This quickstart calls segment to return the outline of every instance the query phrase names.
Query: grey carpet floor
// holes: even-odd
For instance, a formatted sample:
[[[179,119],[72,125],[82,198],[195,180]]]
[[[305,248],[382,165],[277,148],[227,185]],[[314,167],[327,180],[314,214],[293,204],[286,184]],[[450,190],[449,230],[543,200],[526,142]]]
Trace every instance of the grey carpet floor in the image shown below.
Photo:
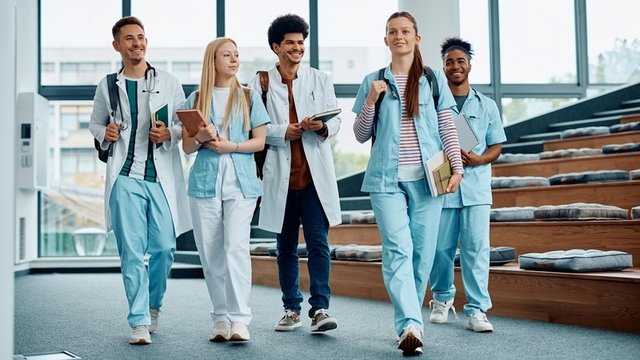
[[[42,274],[18,276],[15,283],[15,354],[26,354],[63,350],[71,351],[84,359],[375,359],[403,358],[396,348],[396,336],[393,330],[393,313],[390,303],[333,296],[330,312],[339,321],[338,329],[317,336],[309,332],[310,319],[303,319],[303,326],[291,332],[274,332],[272,327],[282,314],[279,289],[260,286],[253,286],[251,297],[253,320],[250,327],[252,340],[246,343],[214,343],[207,341],[211,331],[210,305],[204,281],[200,279],[170,279],[158,330],[152,337],[153,343],[147,346],[133,346],[126,344],[129,330],[126,320],[127,307],[120,274]],[[426,323],[425,328],[425,353],[421,359],[640,359],[640,335],[492,316],[489,312],[489,318],[497,329],[494,333],[477,334],[467,330],[464,316],[441,325]],[[425,308],[423,314],[428,321],[429,309]],[[303,314],[309,309],[306,303]]]

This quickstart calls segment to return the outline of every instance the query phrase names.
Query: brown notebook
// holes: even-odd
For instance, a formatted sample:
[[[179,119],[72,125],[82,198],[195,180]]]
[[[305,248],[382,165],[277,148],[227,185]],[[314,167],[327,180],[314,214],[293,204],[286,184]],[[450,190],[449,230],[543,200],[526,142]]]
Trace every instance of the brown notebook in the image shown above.
[[[204,122],[203,116],[199,109],[178,109],[176,112],[177,115],[190,135],[191,136],[195,136]]]
[[[452,173],[450,162],[442,150],[441,150],[424,163],[425,170],[428,187],[432,196],[435,197],[444,194]]]
[[[433,171],[433,176],[435,180],[435,187],[436,185],[438,195],[444,194],[449,183],[449,181],[452,175],[452,171],[450,161],[447,160],[439,166]]]

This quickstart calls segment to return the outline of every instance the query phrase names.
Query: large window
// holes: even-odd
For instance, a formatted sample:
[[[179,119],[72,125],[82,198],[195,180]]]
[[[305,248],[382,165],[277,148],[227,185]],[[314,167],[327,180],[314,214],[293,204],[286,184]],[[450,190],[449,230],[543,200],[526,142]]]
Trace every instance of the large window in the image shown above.
[[[268,43],[267,31],[271,22],[278,16],[290,13],[298,14],[308,20],[309,16],[309,6],[308,2],[296,0],[273,0],[267,1],[236,0],[225,2],[226,15],[225,20],[225,35],[235,40],[238,46],[241,63],[238,76],[242,83],[246,83],[254,77],[257,71],[271,69],[277,60]],[[305,60],[309,60],[310,54],[310,46],[309,39],[306,40]]]
[[[149,41],[148,59],[153,61],[153,56],[157,56],[154,49],[169,48],[179,52],[181,48],[189,48],[193,47],[202,48],[210,41],[216,37],[216,26],[217,20],[216,1],[192,0],[182,0],[178,2],[171,0],[131,0],[131,15],[138,17],[145,26],[145,33]]]
[[[486,2],[474,0],[459,0],[460,12],[460,34],[462,38],[471,43],[474,51],[474,56],[472,60],[472,72],[470,76],[470,82],[473,84],[487,84],[491,83],[490,63],[491,48],[492,50],[489,34],[489,20],[488,9]]]
[[[633,0],[618,0],[614,2],[606,0],[587,0],[587,24],[589,44],[588,50],[589,84],[615,84],[640,81],[640,28],[638,24],[638,15],[640,11],[640,2]]]
[[[514,98],[502,97],[502,116],[504,125],[508,125],[522,119],[528,118],[551,111],[552,110],[578,100],[574,98]]]
[[[75,62],[71,63],[63,62],[60,65],[60,79],[61,83],[71,85],[93,84],[97,84],[100,79],[103,78],[106,73],[110,72],[111,66],[110,62],[87,62],[81,63]]]
[[[384,43],[385,31],[385,25],[388,17],[397,10],[397,2],[384,0],[358,0],[354,1],[334,0],[318,1],[318,28],[319,56],[322,61],[327,61],[333,63],[333,82],[338,83],[360,83],[366,74],[388,65],[390,58],[390,52]],[[354,21],[358,18],[364,21]]]
[[[501,77],[503,83],[577,83],[574,8],[574,0],[552,0],[518,1],[501,0],[499,4],[500,14],[500,35]]]
[[[105,69],[103,61],[109,64],[119,62],[119,56],[111,47],[112,40],[111,29],[115,21],[121,17],[122,10],[119,2],[111,1],[42,0],[41,5],[41,63],[49,64],[41,67],[41,78],[42,85],[95,85],[98,79],[110,70],[108,65]],[[61,75],[57,76],[55,72],[56,66],[52,64],[67,64],[64,69],[60,66]],[[97,79],[95,72],[99,72]]]
[[[355,116],[351,111],[358,86],[365,75],[390,63],[390,53],[384,43],[384,25],[389,15],[398,9],[398,2],[386,0],[324,0],[318,1],[288,0],[261,1],[247,0],[140,0],[106,1],[41,0],[40,44],[40,92],[51,99],[50,148],[50,189],[41,195],[41,256],[78,255],[72,241],[74,231],[104,227],[103,211],[104,165],[97,159],[88,125],[95,85],[107,74],[121,68],[120,56],[112,47],[111,27],[124,13],[138,16],[144,24],[148,39],[147,60],[158,69],[173,73],[188,91],[199,82],[204,49],[209,42],[221,35],[232,37],[239,46],[241,64],[239,74],[240,81],[246,83],[260,70],[271,69],[278,60],[267,42],[267,28],[277,16],[290,13],[302,15],[316,31],[305,41],[306,51],[303,63],[318,68],[332,77],[342,112],[342,128],[332,143],[337,174],[341,177],[363,170],[367,162],[371,143],[359,144],[354,138],[352,128]],[[580,0],[458,0],[460,12],[460,36],[472,43],[475,53],[470,81],[474,86],[495,100],[507,125],[554,109],[619,84],[640,81],[640,34],[637,30],[636,14],[640,13],[640,1],[633,0]],[[103,255],[115,253],[113,242],[108,240]],[[185,172],[193,161],[193,156],[184,156]],[[428,26],[423,24],[420,30],[424,34]]]

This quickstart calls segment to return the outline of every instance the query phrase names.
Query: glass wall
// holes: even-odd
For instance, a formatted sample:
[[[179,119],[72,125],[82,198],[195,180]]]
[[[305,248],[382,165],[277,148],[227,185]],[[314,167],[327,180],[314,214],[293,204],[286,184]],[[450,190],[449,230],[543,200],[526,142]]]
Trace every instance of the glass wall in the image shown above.
[[[111,48],[112,41],[111,28],[115,19],[119,18],[123,12],[120,2],[108,1],[42,0],[41,5],[40,41],[41,55],[41,85],[95,85],[107,72],[114,71],[120,62],[120,55]],[[73,21],[69,21],[69,16],[73,16]]]
[[[586,4],[587,16],[588,57],[589,71],[589,83],[593,85],[629,83],[640,81],[640,28],[638,24],[638,13],[640,9],[640,2],[633,0],[588,0]]]
[[[334,83],[359,84],[363,79],[364,75],[387,65],[390,61],[390,53],[384,43],[385,31],[384,25],[389,15],[397,10],[397,2],[384,0],[362,1],[324,0],[318,2],[318,36],[319,56],[322,61],[327,61],[333,64],[333,70],[332,74]],[[355,19],[364,19],[359,22]]]
[[[88,126],[95,86],[107,73],[117,71],[121,66],[119,54],[112,47],[111,26],[123,14],[132,14],[144,20],[148,42],[147,59],[155,68],[173,73],[184,84],[187,94],[199,81],[205,45],[218,36],[229,36],[238,42],[241,62],[239,77],[244,84],[254,76],[256,71],[271,68],[277,60],[267,41],[267,27],[276,16],[287,13],[296,13],[306,17],[317,33],[306,40],[305,64],[318,68],[332,77],[342,110],[342,128],[332,143],[337,174],[342,177],[365,169],[371,143],[360,144],[354,139],[352,129],[355,116],[351,110],[359,83],[366,74],[386,65],[390,61],[388,49],[384,45],[384,24],[388,15],[397,9],[397,2],[385,0],[321,1],[277,0],[264,2],[249,0],[183,0],[179,2],[167,0],[79,1],[73,0],[41,0],[40,42],[40,92],[51,100],[50,167],[50,189],[41,193],[41,256],[75,256],[79,254],[72,241],[74,236],[102,236],[90,232],[104,227],[103,211],[104,165],[97,159]],[[540,114],[619,84],[640,81],[640,34],[637,30],[635,14],[640,13],[640,2],[633,0],[615,0],[617,10],[613,12],[611,0],[531,0],[521,1],[495,0],[458,0],[460,5],[460,35],[474,46],[475,53],[470,81],[475,87],[496,100],[506,125]],[[102,255],[115,254],[115,245],[108,238]],[[185,173],[193,159],[185,155]],[[587,31],[578,32],[582,25]]]
[[[499,2],[500,16],[500,48],[501,78],[503,83],[528,83],[532,84],[569,83],[577,83],[575,27],[573,0],[540,0],[527,2],[504,0]]]
[[[460,37],[471,43],[474,51],[474,55],[472,61],[472,71],[469,79],[472,84],[491,84],[490,58],[491,52],[489,14],[489,9],[485,1],[469,0],[459,0],[460,14]]]
[[[294,13],[309,19],[309,3],[304,1],[286,0],[263,1],[243,0],[235,0],[225,2],[225,35],[235,40],[238,45],[241,63],[238,75],[241,82],[246,83],[254,77],[257,71],[271,69],[277,60],[268,43],[267,30],[272,20],[278,16],[289,13]],[[309,40],[306,41],[305,58],[308,62],[310,55]]]

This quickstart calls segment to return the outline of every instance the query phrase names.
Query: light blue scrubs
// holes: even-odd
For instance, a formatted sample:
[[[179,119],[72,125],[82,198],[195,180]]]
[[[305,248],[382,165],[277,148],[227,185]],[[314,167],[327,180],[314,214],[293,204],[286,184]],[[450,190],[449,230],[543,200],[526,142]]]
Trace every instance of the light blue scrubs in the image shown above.
[[[490,247],[489,229],[490,225],[490,210],[492,202],[491,183],[491,164],[476,166],[464,166],[465,174],[458,191],[444,196],[444,204],[439,228],[436,254],[430,278],[431,289],[435,300],[445,302],[454,298],[456,291],[454,280],[454,257],[459,241],[463,285],[468,303],[464,305],[464,313],[468,316],[478,312],[486,312],[492,305],[488,290]],[[481,142],[472,150],[475,154],[482,154],[492,145],[505,142],[506,138],[499,112],[494,101],[472,88],[461,110],[468,117],[470,125]]]
[[[433,262],[436,247],[437,231],[442,206],[443,196],[431,197],[425,179],[404,182],[398,175],[401,116],[401,100],[398,94],[396,81],[388,66],[385,71],[390,87],[381,103],[375,141],[372,148],[361,190],[370,193],[370,198],[382,241],[382,272],[385,286],[394,307],[395,328],[399,336],[408,325],[414,325],[423,330],[422,307],[427,287],[428,278]],[[439,134],[437,114],[433,103],[432,92],[426,77],[422,76],[419,83],[419,115],[414,118],[422,159],[427,159],[443,148]],[[440,93],[438,110],[455,107],[455,103],[443,72],[438,69],[434,69]],[[370,88],[371,82],[378,79],[377,71],[366,76],[360,87],[352,110],[356,113],[360,113]]]
[[[128,322],[130,327],[150,324],[149,308],[156,309],[161,308],[166,287],[166,281],[170,272],[176,247],[175,242],[176,237],[170,209],[160,183],[147,181],[119,175],[113,186],[109,200],[109,208],[121,263],[122,276],[129,307]],[[144,254],[149,254],[148,271],[145,266]]]
[[[191,197],[202,198],[209,198],[216,197],[216,184],[219,171],[221,154],[204,148],[199,149],[189,175],[187,195]],[[256,175],[256,166],[253,153],[232,152],[230,154],[242,192],[245,198],[256,198],[263,195],[262,181]],[[250,127],[255,128],[270,122],[268,114],[261,101],[260,95],[255,91],[251,90]],[[243,120],[240,114],[232,114],[229,123],[228,140],[238,143],[248,141],[249,133],[243,130]],[[196,92],[192,92],[186,101],[183,108],[192,108],[196,99]],[[215,111],[224,109],[217,109],[211,104],[210,122],[215,122],[216,116]],[[221,129],[223,124],[215,124],[216,128]]]

